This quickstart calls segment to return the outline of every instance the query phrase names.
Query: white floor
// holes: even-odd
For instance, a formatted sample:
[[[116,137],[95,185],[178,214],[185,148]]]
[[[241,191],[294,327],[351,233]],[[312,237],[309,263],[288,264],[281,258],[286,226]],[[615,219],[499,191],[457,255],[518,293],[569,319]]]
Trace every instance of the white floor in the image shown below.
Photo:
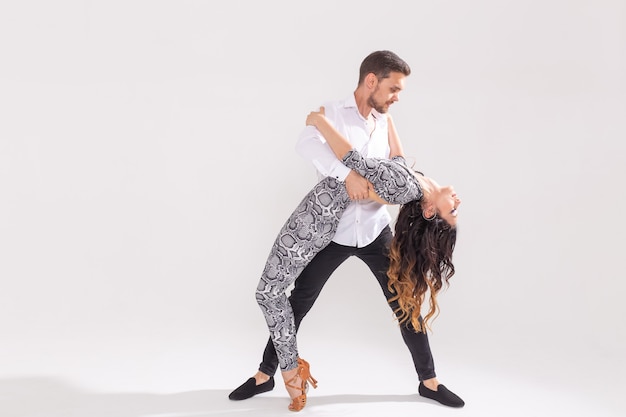
[[[507,379],[502,375],[494,374],[456,381],[455,387],[463,396],[467,404],[463,409],[450,409],[420,397],[408,389],[393,394],[381,384],[378,388],[379,393],[374,393],[374,386],[369,392],[359,394],[351,387],[341,390],[336,387],[330,388],[322,384],[318,389],[309,391],[309,403],[302,414],[321,416],[348,416],[417,415],[440,416],[457,415],[462,416],[624,416],[624,408],[610,403],[610,398],[574,390],[568,392],[568,387],[557,387]],[[161,417],[216,416],[267,416],[294,415],[286,409],[289,400],[281,389],[245,401],[235,402],[227,400],[229,389],[209,389],[172,393],[131,392],[105,393],[92,392],[64,383],[61,379],[29,378],[4,379],[0,381],[0,394],[2,398],[2,415],[14,417],[130,417],[157,416]]]
[[[463,409],[446,408],[417,395],[415,376],[401,342],[391,343],[388,349],[382,348],[375,342],[361,350],[361,354],[346,358],[340,355],[348,351],[349,346],[334,346],[335,354],[331,356],[322,342],[316,347],[308,340],[312,372],[319,381],[318,389],[309,391],[309,403],[301,415],[330,416],[521,416],[625,416],[626,410],[621,399],[625,387],[623,377],[624,366],[617,356],[585,358],[578,351],[578,361],[569,355],[554,356],[546,349],[549,360],[538,361],[538,351],[527,351],[527,356],[472,353],[455,357],[454,349],[439,349],[438,372],[441,382],[464,398],[466,405]],[[101,358],[102,351],[94,348],[93,356],[76,357],[72,368],[68,367],[71,358],[59,356],[58,369],[48,365],[48,374],[13,375],[0,378],[0,416],[7,417],[167,417],[242,416],[267,417],[294,415],[287,410],[288,399],[278,380],[276,390],[245,401],[235,402],[227,399],[228,393],[249,375],[251,363],[230,363],[210,360],[191,350],[164,357],[157,346],[154,353],[141,356],[131,349],[129,354],[134,356],[126,362],[114,357]],[[590,358],[603,378],[583,377],[587,369],[578,368]],[[231,356],[216,349],[216,354],[229,359],[239,356],[239,352],[231,352]]]
[[[543,417],[563,416],[626,417],[624,344],[619,328],[619,315],[606,315],[608,322],[583,331],[572,331],[565,323],[559,327],[546,319],[538,325],[518,319],[504,308],[501,316],[515,325],[501,325],[495,316],[484,315],[476,330],[467,310],[477,304],[454,298],[464,296],[463,291],[448,292],[441,300],[445,311],[436,321],[430,339],[439,381],[466,400],[463,409],[447,408],[417,395],[418,382],[411,360],[388,309],[372,283],[362,286],[358,302],[341,305],[336,295],[347,294],[352,281],[339,272],[339,279],[331,280],[299,332],[300,355],[311,363],[312,375],[320,382],[317,390],[310,389],[308,405],[300,415],[329,416],[468,416]],[[68,327],[73,332],[30,332],[22,325],[11,334],[5,332],[0,347],[0,417],[268,417],[294,415],[287,410],[288,397],[278,377],[274,391],[242,402],[229,401],[227,394],[255,372],[267,334],[262,317],[253,302],[244,303],[224,321],[218,314],[199,316],[198,323],[149,318],[160,310],[147,314],[140,326],[126,326],[121,321],[114,327],[101,325]],[[359,320],[339,319],[350,313]],[[233,323],[241,326],[235,333]],[[612,326],[613,334],[605,330]]]
[[[3,415],[18,417],[28,416],[65,417],[132,417],[149,416],[176,417],[199,416],[251,416],[260,417],[269,416],[294,415],[286,409],[288,401],[277,394],[268,394],[242,402],[232,402],[227,399],[228,390],[204,390],[167,394],[135,393],[111,393],[97,394],[66,385],[59,381],[40,379],[6,380],[1,383],[3,395],[8,394],[13,397],[8,400],[9,407],[3,409]],[[487,392],[475,388],[466,389],[465,396],[468,403],[464,409],[451,409],[443,407],[412,394],[342,394],[338,392],[315,393],[310,396],[309,403],[301,415],[336,416],[426,415],[431,416],[461,415],[466,416],[561,416],[583,415],[592,416],[624,416],[616,410],[609,410],[587,398],[577,398],[519,383],[513,384],[500,384]]]

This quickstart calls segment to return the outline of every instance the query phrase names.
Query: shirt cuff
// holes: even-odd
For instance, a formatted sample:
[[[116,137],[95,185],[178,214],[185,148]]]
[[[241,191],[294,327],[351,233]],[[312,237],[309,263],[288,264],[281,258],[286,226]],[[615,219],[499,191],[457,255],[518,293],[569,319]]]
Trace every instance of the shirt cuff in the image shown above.
[[[316,159],[312,162],[315,165],[319,172],[327,174],[324,176],[332,177],[340,181],[345,181],[345,179],[348,175],[350,173],[351,169],[344,165],[340,160],[336,160],[327,172]]]

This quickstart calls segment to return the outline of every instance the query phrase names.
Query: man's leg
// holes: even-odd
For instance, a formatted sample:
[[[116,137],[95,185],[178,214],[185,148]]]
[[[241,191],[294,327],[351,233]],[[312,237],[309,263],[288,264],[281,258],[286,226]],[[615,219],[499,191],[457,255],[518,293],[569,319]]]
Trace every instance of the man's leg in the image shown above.
[[[331,242],[328,246],[318,253],[302,272],[295,281],[289,300],[294,314],[296,329],[298,329],[303,318],[309,312],[331,274],[353,253],[354,248],[347,247]],[[260,393],[272,390],[274,386],[273,377],[278,367],[278,358],[271,338],[269,338],[257,374],[232,392],[228,398],[235,400],[243,400]]]
[[[388,280],[387,271],[389,266],[388,249],[393,236],[389,227],[386,227],[381,233],[376,240],[366,247],[360,248],[357,252],[357,256],[366,263],[377,279],[382,290],[387,301],[392,295],[388,289]],[[404,323],[399,326],[404,341],[411,353],[417,374],[420,381],[431,379],[436,377],[433,358],[431,352],[427,334],[422,332],[416,332],[410,322],[408,324]],[[391,310],[395,310],[400,306],[395,302],[390,304]]]
[[[411,354],[418,377],[420,381],[419,390],[420,395],[435,400],[444,405],[452,407],[464,407],[464,401],[437,381],[434,367],[434,363],[428,339],[427,333],[416,331],[410,322],[399,325],[403,339]],[[389,266],[388,251],[393,237],[390,228],[385,228],[374,242],[367,246],[358,250],[356,255],[366,263],[378,280],[386,300],[390,299],[392,295],[388,288],[388,280],[387,271]],[[388,304],[395,312],[399,307],[397,301]]]

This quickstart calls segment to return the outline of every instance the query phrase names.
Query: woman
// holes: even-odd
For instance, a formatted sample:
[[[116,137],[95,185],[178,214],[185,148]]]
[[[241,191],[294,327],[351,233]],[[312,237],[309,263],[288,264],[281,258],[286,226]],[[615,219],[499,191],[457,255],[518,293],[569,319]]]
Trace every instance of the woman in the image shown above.
[[[371,184],[370,198],[389,204],[403,204],[399,212],[390,252],[389,290],[396,295],[390,301],[397,301],[400,311],[396,312],[400,322],[410,321],[416,330],[420,331],[437,312],[436,294],[445,282],[455,273],[451,258],[455,242],[457,209],[460,202],[452,187],[441,187],[433,180],[414,172],[406,166],[396,131],[389,117],[391,160],[362,157],[334,128],[325,117],[323,108],[318,112],[310,112],[305,123],[316,127],[326,139],[335,154],[344,164],[369,180]],[[256,292],[257,301],[263,311],[278,358],[285,383],[292,400],[289,410],[300,411],[306,404],[306,386],[308,380],[316,388],[316,381],[311,377],[308,363],[298,357],[293,313],[285,292],[313,257],[331,241],[342,213],[350,201],[343,182],[327,177],[318,183],[304,198],[282,228],[272,248]],[[419,318],[424,295],[430,289],[430,309],[423,322]]]

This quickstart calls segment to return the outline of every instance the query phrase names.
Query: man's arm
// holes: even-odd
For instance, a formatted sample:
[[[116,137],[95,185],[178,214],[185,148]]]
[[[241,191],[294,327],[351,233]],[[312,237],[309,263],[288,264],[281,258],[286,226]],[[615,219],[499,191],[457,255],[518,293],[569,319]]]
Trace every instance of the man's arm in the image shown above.
[[[319,131],[314,126],[306,126],[300,135],[296,144],[296,150],[299,155],[313,164],[318,171],[325,177],[333,177],[341,181],[345,180],[351,170],[344,165],[334,154]]]
[[[369,196],[370,183],[361,175],[345,166],[335,155],[319,130],[312,126],[306,126],[300,135],[296,144],[296,149],[297,153],[307,160],[311,162],[323,176],[331,176],[341,181],[345,182],[348,195],[351,199],[356,200],[365,199]]]
[[[391,116],[392,115],[387,114],[388,130],[388,134],[390,150],[390,158],[397,156],[404,156],[404,153],[401,142]]]
[[[353,147],[351,143],[336,129],[325,114],[325,108],[321,107],[319,111],[314,111],[310,112],[306,119],[306,124],[315,127],[319,131],[330,147],[337,159],[341,160]]]

